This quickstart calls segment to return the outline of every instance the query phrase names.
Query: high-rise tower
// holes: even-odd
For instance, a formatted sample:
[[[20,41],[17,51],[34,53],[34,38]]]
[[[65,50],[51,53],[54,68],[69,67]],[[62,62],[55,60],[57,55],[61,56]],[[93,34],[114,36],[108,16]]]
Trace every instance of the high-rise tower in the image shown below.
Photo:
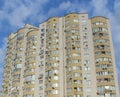
[[[53,17],[40,24],[38,28],[27,24],[24,28],[20,29],[15,33],[10,34],[8,38],[8,45],[5,62],[5,66],[3,78],[2,89],[2,97],[119,97],[118,86],[118,81],[116,72],[116,68],[113,49],[112,40],[109,21],[107,18],[100,16],[94,17],[89,19],[86,13],[81,14],[77,13],[71,13],[61,17]]]

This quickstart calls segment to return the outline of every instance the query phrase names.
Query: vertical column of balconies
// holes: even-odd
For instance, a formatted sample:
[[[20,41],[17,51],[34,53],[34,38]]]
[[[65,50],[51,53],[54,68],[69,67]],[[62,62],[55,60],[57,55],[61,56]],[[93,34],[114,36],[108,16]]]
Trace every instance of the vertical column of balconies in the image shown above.
[[[20,84],[21,80],[21,76],[22,76],[21,72],[23,59],[22,56],[23,58],[23,51],[22,53],[24,41],[24,33],[21,29],[21,31],[17,31],[19,32],[17,33],[15,38],[14,39],[14,50],[12,52],[14,53],[13,58],[14,56],[14,60],[12,61],[13,63],[12,68],[12,72],[11,77],[12,75],[12,80],[11,95],[13,97],[20,97],[20,92],[22,91],[20,91],[22,87],[21,86],[21,82]]]
[[[98,97],[117,97],[115,93],[115,82],[114,77],[113,64],[114,66],[113,61],[111,51],[110,37],[109,36],[110,33],[108,29],[108,23],[106,18],[102,17],[96,17],[91,19],[93,34],[94,50],[95,60],[96,68],[96,72],[97,88],[97,93]]]
[[[10,35],[8,41],[8,45],[7,43],[8,47],[7,45],[7,51],[5,61],[4,73],[3,77],[2,90],[2,97],[10,97],[11,91],[11,84],[12,86],[11,79],[11,68],[12,64],[13,60],[12,62],[13,58],[12,60],[13,52],[12,54],[13,46],[14,42],[13,44],[14,39],[13,41],[12,36],[13,35]]]
[[[59,69],[60,62],[59,53],[60,53],[59,50],[59,22],[58,20],[60,19],[56,18],[52,18],[48,20],[47,23],[46,28],[47,26],[46,39],[46,56],[45,71],[45,97],[59,97],[60,93],[59,95],[60,91],[59,89],[60,85],[59,83],[60,81],[58,80],[61,80],[59,76],[60,76],[59,73],[60,72]]]
[[[36,60],[37,50],[36,52],[37,47],[37,43],[38,43],[37,39],[38,31],[34,30],[30,30],[32,31],[27,32],[26,37],[26,48],[25,59],[25,63],[24,76],[24,80],[23,93],[23,97],[34,97],[34,96],[35,90],[34,92],[35,88],[35,80],[37,79],[35,74],[36,64]]]
[[[66,88],[67,96],[65,97],[83,97],[83,92],[82,77],[82,70],[81,57],[81,53],[80,38],[79,20],[79,15],[77,14],[70,14],[65,16],[65,40],[66,48],[65,46],[66,54],[66,81],[66,86],[67,90]]]

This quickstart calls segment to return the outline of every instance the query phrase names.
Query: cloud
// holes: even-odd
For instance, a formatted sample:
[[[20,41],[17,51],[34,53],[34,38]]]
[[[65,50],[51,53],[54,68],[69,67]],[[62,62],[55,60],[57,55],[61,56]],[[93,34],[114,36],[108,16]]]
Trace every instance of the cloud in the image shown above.
[[[62,13],[68,11],[66,12],[70,12],[71,9],[74,4],[72,5],[73,4],[69,1],[65,1],[59,4],[58,5],[57,7],[53,7],[49,9],[48,14],[48,16],[55,16],[56,14],[56,16]]]
[[[120,16],[120,11],[119,13],[120,5],[120,1],[119,0],[115,0],[114,8],[115,14],[117,14],[118,19]]]
[[[119,13],[120,5],[120,0],[115,0],[113,7],[113,10],[112,11],[108,8],[112,5],[108,5],[107,7],[107,5],[109,2],[109,0],[92,0],[91,7],[92,5],[94,9],[93,12],[94,17],[96,15],[102,15],[108,17],[110,19],[111,27],[113,41],[115,54],[117,67],[119,82],[120,83],[120,18],[119,20],[120,16],[120,11]],[[119,85],[120,88],[120,84]]]
[[[63,2],[59,5],[59,9],[64,10],[65,10],[71,7],[71,5],[72,5],[70,1],[66,1],[68,2]]]
[[[18,1],[14,0],[10,0],[12,1],[10,3],[9,0],[6,0],[4,3],[4,4],[1,10],[0,11],[1,16],[0,14],[0,20],[5,20],[3,19],[7,20],[10,25],[14,27],[23,27],[21,26],[25,25],[25,20],[26,22],[29,17],[29,21],[33,21],[33,18],[35,21],[37,16],[41,16],[40,15],[44,17],[43,14],[43,10],[44,6],[43,8],[44,4],[45,4],[49,1],[47,0],[38,0],[32,1],[34,0],[16,0]],[[41,18],[37,18],[39,20],[41,20]]]
[[[91,6],[93,6],[93,9],[95,10],[93,10],[95,14],[95,15],[99,15],[100,13],[100,16],[102,11],[102,16],[104,13],[105,15],[108,10],[108,8],[106,6],[108,2],[108,0],[99,0],[95,1],[97,0],[92,0],[91,2]],[[104,10],[103,11],[103,9],[104,9]]]
[[[0,90],[1,88],[1,84],[2,76],[1,76],[3,72],[3,68],[6,49],[6,40],[8,39],[1,37],[6,35],[4,34],[7,33],[7,34],[12,32],[13,31],[17,31],[17,29],[23,27],[27,22],[32,23],[38,22],[44,20],[45,18],[44,12],[43,8],[44,8],[43,6],[48,3],[49,0],[11,0],[9,3],[9,0],[5,0],[0,8],[0,30],[1,28],[0,33],[0,39],[4,41],[0,41]],[[8,31],[9,29],[9,33]]]
[[[92,16],[94,16],[99,15],[107,17],[110,19],[112,33],[114,46],[115,46],[115,53],[117,66],[120,71],[120,56],[119,58],[120,50],[120,18],[119,20],[120,14],[119,10],[120,8],[120,0],[116,0],[112,1],[115,2],[111,5],[109,5],[110,0],[83,0],[82,2],[78,2],[81,0],[60,0],[60,2],[61,3],[56,3],[56,1],[59,1],[59,0],[54,1],[54,2],[49,0],[11,0],[11,2],[8,1],[10,0],[5,0],[0,11],[0,29],[7,25],[2,24],[6,21],[7,23],[5,24],[9,24],[9,28],[15,29],[13,30],[16,31],[15,27],[20,28],[26,24],[27,23],[37,24],[52,16],[60,16],[67,13],[72,12],[88,12],[92,18]],[[2,64],[3,66],[3,56],[5,56],[5,50],[6,44],[2,43],[4,44],[0,47],[0,65]],[[51,1],[56,6],[50,6]],[[109,10],[111,6],[113,7],[113,10]],[[3,41],[7,41],[5,37]],[[120,77],[120,72],[118,72],[119,74]]]
[[[80,1],[76,0],[74,2],[67,0],[69,1],[64,1],[59,4],[58,4],[57,8],[56,6],[49,9],[48,12],[48,16],[57,16],[62,14],[62,17],[64,13],[65,14],[72,12],[87,12],[88,8],[89,7],[84,6],[84,4],[79,2]]]

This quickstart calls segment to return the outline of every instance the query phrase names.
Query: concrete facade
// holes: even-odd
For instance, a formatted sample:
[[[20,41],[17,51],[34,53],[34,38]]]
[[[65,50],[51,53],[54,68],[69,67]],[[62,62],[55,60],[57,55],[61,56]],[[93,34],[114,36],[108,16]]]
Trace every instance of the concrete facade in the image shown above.
[[[53,17],[40,24],[39,27],[35,27],[28,24],[24,27],[20,29],[15,33],[11,33],[8,37],[8,45],[5,62],[5,66],[3,78],[2,89],[2,97],[119,97],[118,81],[116,71],[116,65],[114,56],[112,39],[111,34],[109,21],[107,18],[99,16],[91,18],[88,17],[88,14],[84,13],[78,14],[80,13],[71,13],[61,17]]]

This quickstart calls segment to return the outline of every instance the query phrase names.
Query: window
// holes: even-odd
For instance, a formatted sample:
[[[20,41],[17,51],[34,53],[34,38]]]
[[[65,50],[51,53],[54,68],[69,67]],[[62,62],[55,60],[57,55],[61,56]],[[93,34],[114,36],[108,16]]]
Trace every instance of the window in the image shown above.
[[[73,22],[79,22],[79,20],[78,19],[74,19]]]
[[[84,57],[89,57],[89,53],[84,53]]]
[[[54,75],[55,74],[58,74],[59,71],[57,70],[53,70]]]
[[[67,74],[67,78],[70,79],[71,79],[72,75],[73,74]]]
[[[81,55],[78,53],[74,53],[71,55],[76,57]]]
[[[79,59],[75,59],[74,58],[73,63],[79,63],[81,61]]]
[[[71,36],[72,39],[78,39],[76,40],[80,39],[80,36],[78,35],[74,36]]]
[[[86,23],[87,21],[84,19],[81,20],[82,23]]]
[[[66,57],[67,58],[71,58],[71,54],[67,54]]]
[[[22,64],[17,64],[13,66],[17,69],[20,68],[22,68]]]
[[[80,50],[80,47],[75,47],[75,50]]]
[[[58,83],[54,83],[53,82],[52,87],[58,87]]]
[[[39,84],[43,84],[43,80],[39,80]]]
[[[79,33],[81,31],[77,30],[71,30],[71,33]]]
[[[98,92],[103,92],[105,90],[115,90],[115,86],[99,86],[98,88]],[[109,95],[109,97],[110,97],[110,96]]]
[[[74,83],[77,84],[82,84],[82,80],[74,80]]]
[[[92,22],[93,26],[98,25],[105,25],[106,27],[107,23],[100,21],[98,21],[93,23]]]
[[[105,93],[105,97],[111,97],[110,93]]]
[[[83,40],[86,41],[87,41],[88,37],[87,36],[83,36]]]
[[[67,81],[67,85],[71,85],[72,84],[72,80],[68,80],[70,81]]]
[[[97,57],[96,62],[104,61],[107,61],[111,62],[113,60],[111,58],[107,58],[103,57],[102,58],[98,58]]]
[[[86,97],[93,97],[91,95],[87,95]]]
[[[91,76],[90,73],[86,73],[85,75],[87,78]]]
[[[89,64],[91,62],[88,60],[84,60],[84,64]]]
[[[46,76],[50,76],[51,74],[51,70],[47,70],[49,71],[46,71]]]
[[[82,97],[84,96],[78,95],[74,95],[74,97]]]
[[[56,67],[60,64],[57,63],[53,63],[52,66]]]
[[[85,67],[85,71],[86,71],[90,70],[90,67]]]
[[[35,75],[29,75],[31,76],[26,76],[26,78],[24,78],[28,81],[33,80],[35,80]]]
[[[43,86],[41,86],[40,85],[39,90],[43,90]]]
[[[109,40],[107,39],[97,39],[93,41],[96,43],[100,43],[109,42]]]
[[[60,78],[58,76],[54,76],[53,78],[54,80],[58,80]]]
[[[34,94],[28,94],[24,96],[22,97],[34,97]]]
[[[84,48],[84,52],[88,52],[89,50],[89,48]]]
[[[30,72],[34,72],[36,70],[34,69],[27,69],[26,68],[25,73]]]
[[[83,75],[79,73],[74,73],[75,78],[76,77],[79,77]]]
[[[80,70],[83,69],[79,66],[73,66],[73,70]]]
[[[69,24],[70,22],[71,21],[67,20],[66,19],[65,24]]]
[[[72,88],[67,88],[67,92],[72,92]]]
[[[22,40],[24,38],[24,34],[23,33],[21,34],[17,34],[17,40]]]
[[[47,95],[51,93],[51,91],[49,90],[47,91],[45,91],[45,95]]]
[[[68,96],[66,97],[72,97],[72,95]]]
[[[23,83],[28,84],[35,84],[35,81],[33,80],[31,81],[26,81]]]
[[[86,80],[86,85],[90,85],[91,84],[91,80]]]
[[[33,40],[38,36],[29,36],[28,38],[27,36],[27,41],[32,40]]]
[[[79,45],[80,43],[80,41],[72,41],[72,45]],[[75,48],[76,47],[72,48],[75,49]]]
[[[80,87],[74,87],[74,91],[82,91],[82,88]]]
[[[57,27],[57,23],[54,23],[53,26],[55,29]]]
[[[58,94],[58,90],[52,90],[53,95],[54,94]]]
[[[83,31],[86,31],[87,29],[86,25],[85,27],[84,25],[82,28]]]
[[[76,23],[71,26],[75,28],[79,27],[78,23]]]
[[[87,87],[86,90],[87,92],[91,92],[92,89],[89,87]]]
[[[39,94],[39,97],[43,97],[43,94]]]

